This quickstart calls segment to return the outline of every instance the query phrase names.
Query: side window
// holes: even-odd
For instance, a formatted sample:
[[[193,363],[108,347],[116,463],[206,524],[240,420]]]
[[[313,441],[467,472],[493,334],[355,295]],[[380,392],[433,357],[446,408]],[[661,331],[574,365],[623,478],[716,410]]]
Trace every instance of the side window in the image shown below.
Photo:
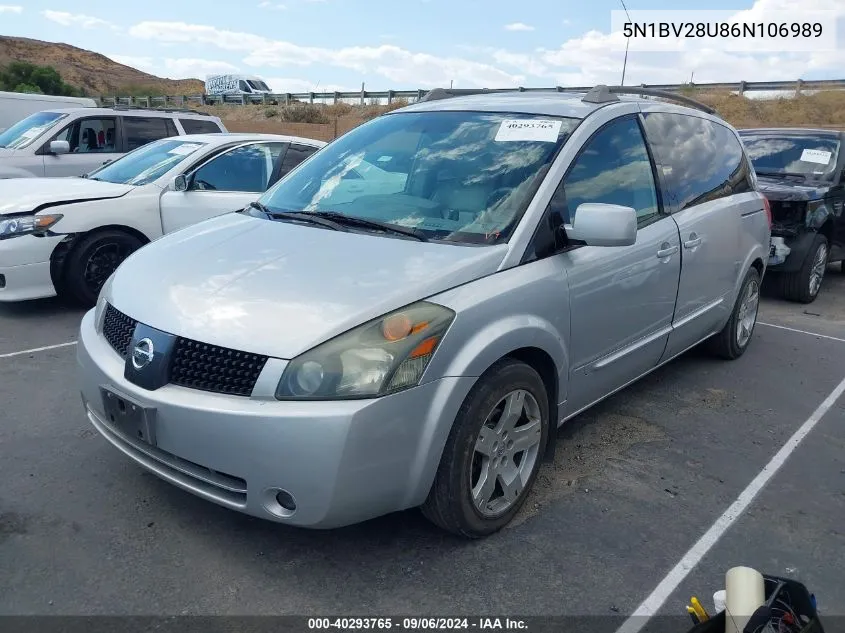
[[[239,84],[239,88],[242,92],[251,93],[252,91],[244,80],[240,80],[238,86]]]
[[[95,153],[116,152],[115,143],[116,136],[115,119],[95,117],[80,119],[70,124],[50,140],[65,140],[70,144],[70,153]]]
[[[123,116],[123,120],[128,152],[155,140],[177,135],[178,133],[173,123],[170,119],[161,117],[152,118]]]
[[[670,113],[648,113],[643,116],[646,134],[655,152],[669,201],[676,211],[733,194],[752,190],[748,161],[738,140],[729,128],[704,118],[689,115]]]
[[[220,133],[221,131],[217,123],[211,120],[193,119],[180,119],[180,122],[186,134],[215,133]]]
[[[191,184],[191,190],[204,191],[232,191],[261,193],[267,189],[277,161],[283,147],[284,143],[257,143],[236,148],[211,159],[195,172]]]
[[[606,203],[632,207],[637,211],[638,225],[643,226],[658,216],[658,204],[652,168],[645,143],[639,126],[635,118],[624,118],[610,123],[591,138],[573,163],[553,196],[550,206],[566,223],[570,223],[578,206],[584,203]]]
[[[319,148],[293,143],[289,147],[282,161],[279,178],[281,178],[315,152]]]

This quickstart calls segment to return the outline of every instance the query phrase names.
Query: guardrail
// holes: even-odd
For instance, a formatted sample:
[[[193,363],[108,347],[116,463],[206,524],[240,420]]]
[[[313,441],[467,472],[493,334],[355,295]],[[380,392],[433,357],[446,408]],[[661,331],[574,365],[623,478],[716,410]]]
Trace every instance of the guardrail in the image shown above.
[[[423,97],[428,91],[424,89],[408,90],[362,91],[285,93],[258,95],[203,95],[127,97],[115,96],[102,96],[98,98],[101,105],[108,106],[118,105],[147,107],[225,104],[241,105],[254,104],[288,104],[296,102],[321,103],[336,103],[349,100],[356,100],[362,105],[373,100],[390,104],[397,99],[415,101]],[[792,81],[752,82],[684,84],[640,84],[636,87],[668,91],[713,90],[730,91],[739,93],[769,91],[838,90],[845,89],[845,79],[806,81],[800,79]],[[531,92],[555,90],[559,92],[586,92],[594,86],[563,87],[557,86],[549,88],[530,88],[526,87],[491,89],[482,89],[487,92]]]

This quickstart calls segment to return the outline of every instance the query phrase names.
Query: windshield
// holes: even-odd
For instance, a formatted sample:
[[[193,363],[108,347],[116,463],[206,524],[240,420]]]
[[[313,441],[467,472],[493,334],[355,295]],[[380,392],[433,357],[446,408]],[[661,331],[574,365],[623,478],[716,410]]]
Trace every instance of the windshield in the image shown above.
[[[67,117],[69,115],[53,112],[44,111],[35,113],[24,119],[18,122],[0,134],[0,148],[7,148],[16,149],[26,147],[46,130],[54,125],[59,121]]]
[[[201,142],[172,139],[166,139],[150,143],[128,153],[116,160],[88,174],[88,178],[119,184],[125,184],[139,186],[148,184],[160,177],[206,144]]]
[[[494,113],[440,111],[384,115],[365,123],[322,149],[266,192],[259,201],[272,211],[329,211],[415,229],[425,238],[481,244],[507,240],[525,210],[557,152],[578,123],[577,119]]]
[[[269,91],[267,84],[262,81],[249,80],[248,83],[253,89],[264,91]]]
[[[756,171],[762,175],[795,174],[821,179],[826,179],[832,176],[838,159],[840,143],[836,138],[810,134],[799,135],[742,134],[741,137]]]

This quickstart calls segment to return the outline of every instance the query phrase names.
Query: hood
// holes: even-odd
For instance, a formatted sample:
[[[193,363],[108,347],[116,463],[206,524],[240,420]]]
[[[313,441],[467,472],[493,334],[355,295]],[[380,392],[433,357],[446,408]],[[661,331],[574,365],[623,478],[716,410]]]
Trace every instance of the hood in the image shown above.
[[[762,177],[758,175],[758,189],[767,199],[775,201],[804,201],[815,200],[823,198],[830,188],[830,184],[809,181],[804,182],[787,178]]]
[[[0,179],[0,215],[31,212],[58,205],[81,201],[120,197],[133,190],[135,186],[109,183],[74,177],[62,178],[18,178]]]
[[[11,156],[15,153],[13,149],[3,147],[1,148],[0,149],[0,160]]]
[[[197,341],[280,358],[289,359],[338,334],[402,306],[495,272],[507,250],[507,244],[484,247],[437,244],[361,233],[344,232],[259,219],[232,213],[168,234],[132,254],[119,268],[106,298],[120,311],[150,326]]]

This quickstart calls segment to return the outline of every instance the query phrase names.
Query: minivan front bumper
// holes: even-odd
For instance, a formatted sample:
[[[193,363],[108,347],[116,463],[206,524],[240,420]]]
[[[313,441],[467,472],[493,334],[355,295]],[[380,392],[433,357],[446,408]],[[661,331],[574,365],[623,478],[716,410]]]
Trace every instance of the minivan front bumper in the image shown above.
[[[82,397],[87,418],[106,439],[141,466],[174,485],[217,504],[261,518],[312,528],[334,528],[419,505],[425,500],[453,420],[475,379],[470,377],[447,377],[386,397],[363,400],[309,402],[289,402],[209,393],[170,384],[151,392],[124,380],[124,359],[112,349],[96,328],[92,309],[82,319],[77,350]],[[154,427],[153,445],[119,428],[106,412],[102,388],[108,389],[122,399],[149,410],[147,418]],[[279,502],[278,492],[292,496],[296,509],[292,512]]]

